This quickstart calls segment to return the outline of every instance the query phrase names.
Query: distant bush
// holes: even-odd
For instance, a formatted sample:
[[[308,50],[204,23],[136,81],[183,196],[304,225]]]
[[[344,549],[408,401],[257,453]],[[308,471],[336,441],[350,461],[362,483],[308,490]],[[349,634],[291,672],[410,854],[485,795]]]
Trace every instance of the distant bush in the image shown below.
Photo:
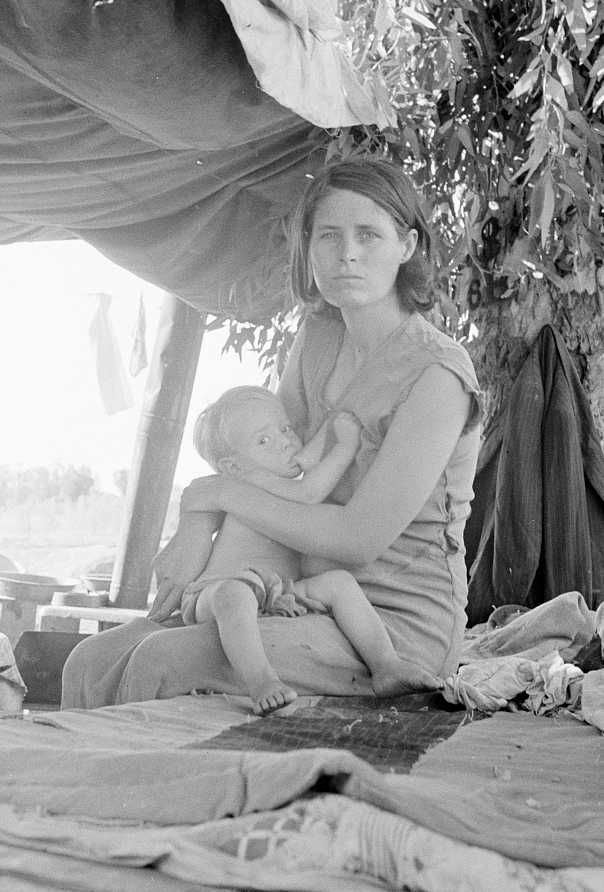
[[[4,507],[29,503],[46,501],[50,499],[59,499],[75,502],[81,497],[89,494],[94,486],[94,476],[87,466],[61,465],[43,466],[28,468],[18,468],[10,466],[0,466],[0,505]]]

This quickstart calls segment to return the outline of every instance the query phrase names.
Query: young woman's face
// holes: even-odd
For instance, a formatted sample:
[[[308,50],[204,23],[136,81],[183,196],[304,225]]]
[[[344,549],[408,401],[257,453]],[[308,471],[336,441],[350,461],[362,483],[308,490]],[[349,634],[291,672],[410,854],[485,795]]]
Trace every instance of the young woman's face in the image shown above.
[[[252,398],[247,404],[237,407],[229,417],[226,427],[227,440],[233,447],[233,461],[241,472],[262,468],[282,477],[296,477],[300,472],[300,468],[294,460],[294,456],[301,449],[303,444],[293,428],[281,403],[276,399]]]
[[[397,301],[396,280],[400,264],[409,259],[415,249],[418,234],[412,229],[402,237],[391,216],[370,198],[351,191],[333,189],[318,203],[313,220],[309,246],[309,258],[315,282],[321,295],[328,303],[341,309],[354,308],[384,301]]]

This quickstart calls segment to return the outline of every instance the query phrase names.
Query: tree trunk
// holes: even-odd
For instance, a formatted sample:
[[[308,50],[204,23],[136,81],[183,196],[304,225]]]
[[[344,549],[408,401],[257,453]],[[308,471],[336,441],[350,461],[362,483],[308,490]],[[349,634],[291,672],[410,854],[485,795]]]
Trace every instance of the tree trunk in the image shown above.
[[[535,337],[544,325],[550,324],[562,334],[576,366],[580,378],[589,398],[596,428],[604,445],[604,319],[602,313],[602,281],[592,292],[560,291],[545,279],[530,279],[525,292],[518,298],[495,300],[481,305],[472,316],[480,335],[468,344],[468,348],[475,365],[484,396],[486,426],[494,418],[501,408]]]

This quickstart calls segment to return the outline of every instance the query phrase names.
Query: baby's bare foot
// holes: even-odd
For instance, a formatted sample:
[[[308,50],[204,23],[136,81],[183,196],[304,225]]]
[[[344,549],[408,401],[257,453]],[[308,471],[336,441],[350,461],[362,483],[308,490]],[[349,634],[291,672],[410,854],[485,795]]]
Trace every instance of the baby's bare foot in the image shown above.
[[[266,680],[264,684],[255,688],[250,694],[253,702],[253,712],[257,715],[266,715],[281,708],[290,703],[297,698],[297,692],[283,683],[277,676]]]
[[[443,687],[443,681],[417,664],[398,658],[396,660],[372,673],[372,686],[376,696],[391,697],[410,693],[437,690]]]

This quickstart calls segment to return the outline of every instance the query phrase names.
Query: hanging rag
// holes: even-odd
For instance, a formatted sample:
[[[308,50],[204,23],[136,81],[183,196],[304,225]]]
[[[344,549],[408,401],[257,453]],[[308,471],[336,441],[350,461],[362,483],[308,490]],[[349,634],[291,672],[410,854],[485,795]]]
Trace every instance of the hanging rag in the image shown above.
[[[126,374],[117,339],[110,319],[109,310],[111,302],[111,296],[104,293],[97,293],[97,306],[90,326],[89,333],[94,353],[98,383],[102,402],[107,414],[113,414],[130,408],[135,404]]]
[[[133,337],[133,342],[129,365],[129,369],[131,377],[136,377],[142,370],[148,366],[148,361],[146,347],[146,321],[144,301],[142,292],[139,297],[137,316]]]

